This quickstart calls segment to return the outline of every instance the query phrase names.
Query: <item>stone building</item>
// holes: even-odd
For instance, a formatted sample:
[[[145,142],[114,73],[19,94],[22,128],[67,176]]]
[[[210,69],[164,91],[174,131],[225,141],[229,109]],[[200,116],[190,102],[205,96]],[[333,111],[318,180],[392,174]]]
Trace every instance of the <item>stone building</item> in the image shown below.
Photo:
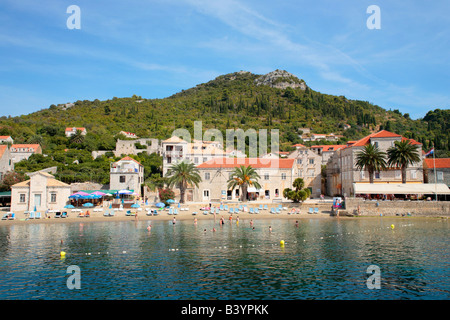
[[[363,150],[364,146],[370,143],[376,146],[382,151],[386,152],[388,148],[393,147],[395,141],[409,140],[413,145],[418,145],[420,150],[422,145],[418,142],[412,139],[408,139],[397,134],[384,130],[371,134],[357,141],[352,141],[348,143],[346,147],[338,149],[335,154],[331,156],[327,164],[327,193],[331,196],[338,194],[346,196],[350,196],[355,194],[355,188],[359,184],[369,183],[369,175],[366,170],[361,171],[356,168],[356,155]],[[401,172],[400,168],[390,168],[386,170],[374,173],[374,183],[379,183],[380,185],[384,183],[401,183]],[[423,183],[423,166],[422,161],[411,165],[407,169],[407,183]],[[384,193],[381,189],[379,193]]]
[[[40,171],[28,174],[30,179],[11,186],[11,212],[24,211],[38,211],[42,213],[47,210],[62,210],[67,203],[71,194],[71,186],[55,179],[53,175]]]
[[[424,183],[434,183],[445,184],[450,187],[450,158],[438,158],[434,159],[432,158],[424,159]]]
[[[0,182],[2,179],[6,172],[14,170],[14,164],[12,160],[12,157],[7,145],[0,145]]]
[[[240,200],[240,189],[236,188],[232,190],[227,190],[227,181],[232,175],[233,170],[241,165],[246,166],[251,165],[261,177],[258,181],[261,187],[260,189],[250,186],[248,188],[248,200],[261,200],[282,201],[283,197],[282,193],[285,188],[292,188],[293,181],[297,178],[296,166],[294,166],[294,159],[273,159],[251,158],[213,158],[197,166],[200,172],[202,180],[199,185],[199,188],[193,187],[189,188],[186,193],[186,197],[187,201],[201,202],[236,201]]]
[[[142,164],[128,156],[126,156],[120,160],[111,164],[110,171],[110,189],[115,190],[119,190],[123,189],[128,190],[132,190],[139,195],[141,195],[141,186],[144,182],[144,168]]]
[[[33,154],[42,154],[42,149],[40,145],[38,144],[12,144],[10,150],[11,154],[13,163],[16,163],[22,160],[27,159]]]
[[[322,162],[322,157],[313,151],[306,147],[300,147],[288,155],[288,159],[294,159],[294,165],[296,168],[297,175],[296,178],[298,177],[303,179],[305,183],[305,187],[309,188],[311,192],[311,197],[319,197],[322,192],[321,166]]]

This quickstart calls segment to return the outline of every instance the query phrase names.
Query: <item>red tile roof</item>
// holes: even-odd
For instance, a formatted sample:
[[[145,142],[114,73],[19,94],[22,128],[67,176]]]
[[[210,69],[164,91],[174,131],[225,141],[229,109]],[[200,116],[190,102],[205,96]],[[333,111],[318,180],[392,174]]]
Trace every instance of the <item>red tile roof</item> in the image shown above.
[[[4,153],[7,149],[7,145],[0,145],[0,158],[2,157]]]
[[[15,144],[11,145],[11,148],[17,149],[20,148],[31,148],[35,151],[37,151],[37,149],[41,147],[40,146],[39,144]]]
[[[433,167],[440,168],[450,168],[450,158],[438,158],[434,159],[432,158],[431,158],[424,159],[424,163],[425,161],[427,167],[430,168],[435,168]]]
[[[142,164],[136,160],[128,156],[125,156],[125,157],[119,160],[120,161],[124,160],[129,161],[129,160],[133,161],[142,166]]]
[[[253,158],[214,158],[197,166],[197,168],[233,168],[241,166],[249,166],[249,165],[253,168],[269,168],[292,169],[295,159],[275,159]]]
[[[401,137],[401,141],[408,140],[413,144],[420,144],[420,143],[412,139],[408,139],[398,134],[393,133],[386,130],[382,130],[376,133],[373,133],[357,141],[350,146],[350,147],[359,146],[364,146],[368,144],[371,138],[382,138]]]
[[[311,149],[314,148],[321,148],[322,150],[322,152],[333,151],[335,151],[342,148],[346,147],[346,145],[315,145],[311,146]],[[331,148],[333,148],[333,150],[328,150]]]

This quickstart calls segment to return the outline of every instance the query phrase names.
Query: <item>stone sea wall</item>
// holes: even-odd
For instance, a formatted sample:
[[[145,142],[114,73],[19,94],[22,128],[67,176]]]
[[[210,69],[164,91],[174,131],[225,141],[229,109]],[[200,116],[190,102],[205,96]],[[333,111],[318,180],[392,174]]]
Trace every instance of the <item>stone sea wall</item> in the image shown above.
[[[414,216],[450,216],[450,201],[380,201],[365,201],[361,198],[346,198],[346,211],[352,214],[357,212],[358,206],[360,206],[360,216],[369,215],[378,215],[382,213],[385,216],[394,216],[398,214],[407,214],[409,213]]]

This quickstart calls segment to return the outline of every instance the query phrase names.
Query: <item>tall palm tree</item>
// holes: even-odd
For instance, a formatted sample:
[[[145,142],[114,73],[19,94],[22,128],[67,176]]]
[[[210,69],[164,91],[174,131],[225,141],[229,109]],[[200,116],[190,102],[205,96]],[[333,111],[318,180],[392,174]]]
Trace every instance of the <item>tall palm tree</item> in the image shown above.
[[[167,183],[169,187],[177,186],[180,190],[180,203],[184,203],[185,191],[187,188],[188,184],[194,184],[198,189],[201,178],[198,170],[193,163],[183,161],[178,163],[171,166],[167,173]]]
[[[418,149],[420,146],[411,144],[409,140],[405,140],[403,141],[395,141],[395,145],[387,150],[388,160],[388,165],[392,167],[401,167],[402,184],[406,183],[406,170],[409,165],[420,161],[420,157]]]
[[[356,154],[356,167],[361,171],[365,169],[369,172],[369,180],[372,185],[374,178],[374,172],[386,169],[387,165],[385,160],[386,154],[385,152],[379,150],[374,144],[369,144],[364,147],[364,149]]]
[[[241,191],[241,201],[245,202],[247,199],[247,190],[249,186],[253,186],[258,189],[262,188],[258,181],[260,177],[256,171],[250,165],[246,167],[242,165],[240,167],[235,169],[230,178],[227,182],[228,182],[227,189],[231,190],[238,186]]]

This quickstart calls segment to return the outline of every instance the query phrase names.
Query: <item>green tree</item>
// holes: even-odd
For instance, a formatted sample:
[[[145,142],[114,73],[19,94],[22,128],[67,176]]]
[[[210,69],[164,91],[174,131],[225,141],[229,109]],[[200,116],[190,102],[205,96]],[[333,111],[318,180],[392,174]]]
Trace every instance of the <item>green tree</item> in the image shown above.
[[[232,190],[236,187],[239,187],[241,192],[241,201],[246,202],[247,200],[247,190],[249,186],[253,186],[257,189],[261,189],[261,186],[257,180],[261,178],[256,171],[250,165],[246,167],[242,165],[238,168],[235,168],[231,176],[228,180],[228,187],[227,185],[228,190]]]
[[[84,142],[85,138],[81,131],[79,130],[77,130],[75,134],[71,136],[70,141],[72,143],[78,144],[82,144]]]
[[[402,184],[406,183],[406,170],[408,166],[420,161],[419,146],[411,144],[409,140],[405,140],[403,141],[395,141],[395,145],[387,150],[388,160],[388,165],[391,167],[401,167]]]
[[[358,152],[356,155],[356,167],[361,171],[365,169],[369,172],[369,179],[370,183],[373,183],[374,177],[374,172],[386,169],[387,165],[385,160],[386,154],[385,152],[379,150],[374,144],[369,144],[364,147],[362,151]]]
[[[180,203],[184,203],[185,190],[189,184],[194,184],[198,189],[201,178],[198,170],[193,163],[187,162],[182,161],[182,162],[175,164],[171,166],[167,173],[167,183],[169,187],[177,186],[180,190]]]

